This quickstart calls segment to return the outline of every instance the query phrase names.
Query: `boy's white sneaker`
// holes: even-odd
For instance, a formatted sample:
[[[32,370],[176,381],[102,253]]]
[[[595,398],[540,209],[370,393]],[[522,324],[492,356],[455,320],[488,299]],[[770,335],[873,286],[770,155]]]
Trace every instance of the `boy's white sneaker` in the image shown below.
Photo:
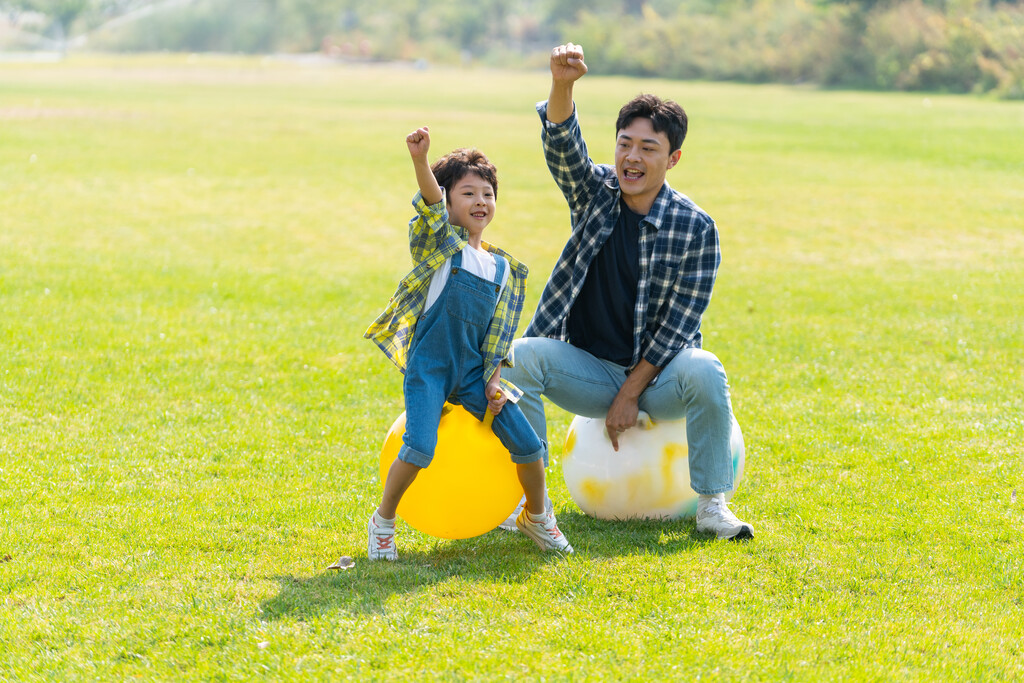
[[[386,560],[393,561],[398,559],[398,555],[394,537],[395,533],[394,520],[388,524],[374,512],[368,521],[368,559],[373,560]]]
[[[504,530],[513,532],[518,530],[516,524],[516,520],[521,512],[524,508],[526,503],[526,499],[524,495],[514,510],[505,521],[499,524],[497,528]],[[553,512],[553,503],[545,491],[545,507],[548,512]]]
[[[573,549],[558,527],[555,515],[550,511],[546,511],[543,522],[534,522],[530,520],[528,510],[524,507],[516,519],[517,528],[532,539],[542,551],[557,550],[566,553],[574,553]]]
[[[696,531],[706,533],[713,533],[721,540],[744,540],[753,538],[753,527],[748,523],[741,521],[729,510],[723,493],[708,497],[703,495],[699,498],[696,516]]]

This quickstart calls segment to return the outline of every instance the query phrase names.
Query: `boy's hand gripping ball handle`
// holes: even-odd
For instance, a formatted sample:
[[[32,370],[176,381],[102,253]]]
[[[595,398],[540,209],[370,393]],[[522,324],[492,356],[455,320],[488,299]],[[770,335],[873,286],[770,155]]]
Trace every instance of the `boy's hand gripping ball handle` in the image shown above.
[[[484,417],[483,422],[484,427],[491,429],[495,414],[490,411],[489,409],[485,409],[485,413]],[[500,392],[496,392],[493,398],[496,399],[500,396]]]

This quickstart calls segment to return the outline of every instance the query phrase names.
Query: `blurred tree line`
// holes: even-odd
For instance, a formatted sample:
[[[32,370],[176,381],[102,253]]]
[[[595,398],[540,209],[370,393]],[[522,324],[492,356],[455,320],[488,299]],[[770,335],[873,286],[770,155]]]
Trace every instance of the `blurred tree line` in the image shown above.
[[[570,40],[584,45],[590,67],[602,74],[761,82],[799,82],[846,87],[959,92],[992,92],[1007,98],[1024,98],[1024,0],[587,0],[390,0],[378,3],[353,0],[0,0],[0,6],[13,16],[29,10],[48,17],[93,49],[134,51],[319,52],[341,60],[417,60],[523,67],[543,67],[550,47]]]

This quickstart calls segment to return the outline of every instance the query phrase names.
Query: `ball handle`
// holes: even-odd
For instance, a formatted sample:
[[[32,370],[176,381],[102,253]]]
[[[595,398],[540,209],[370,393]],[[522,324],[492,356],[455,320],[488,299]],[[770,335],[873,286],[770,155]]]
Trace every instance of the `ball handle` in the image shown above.
[[[488,429],[492,429],[492,425],[495,415],[489,409],[485,408],[485,412],[484,417],[482,422],[484,427]],[[500,392],[495,392],[494,396],[491,398],[496,399],[500,396]]]

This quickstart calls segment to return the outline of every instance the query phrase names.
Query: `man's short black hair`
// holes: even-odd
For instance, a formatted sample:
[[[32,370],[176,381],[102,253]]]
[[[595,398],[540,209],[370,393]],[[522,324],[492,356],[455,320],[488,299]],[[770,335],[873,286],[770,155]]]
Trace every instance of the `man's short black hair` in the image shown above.
[[[678,103],[670,100],[666,101],[652,94],[640,94],[621,108],[616,124],[616,135],[623,129],[627,127],[637,118],[645,118],[649,119],[655,132],[665,134],[668,138],[670,145],[670,154],[681,148],[687,132],[688,121],[686,113]]]
[[[492,186],[495,200],[497,199],[498,184],[496,166],[480,151],[473,148],[459,148],[443,156],[432,164],[431,170],[439,185],[444,188],[447,194],[451,193],[453,187],[468,173],[474,173]]]

